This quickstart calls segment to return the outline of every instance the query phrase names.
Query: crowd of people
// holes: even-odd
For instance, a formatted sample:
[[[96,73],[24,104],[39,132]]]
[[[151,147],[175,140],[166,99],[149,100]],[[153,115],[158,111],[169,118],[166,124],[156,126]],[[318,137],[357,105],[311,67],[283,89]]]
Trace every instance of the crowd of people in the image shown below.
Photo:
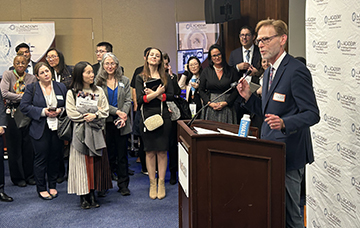
[[[101,196],[105,196],[107,191],[112,188],[112,180],[117,180],[118,191],[124,196],[130,195],[127,144],[130,133],[137,136],[140,141],[139,155],[143,173],[149,175],[149,198],[154,199],[162,199],[166,196],[165,175],[168,164],[168,151],[171,175],[170,184],[177,184],[177,159],[176,120],[180,118],[179,109],[173,101],[181,95],[181,89],[185,89],[185,100],[193,106],[195,113],[206,105],[199,118],[238,125],[243,114],[251,114],[252,125],[261,129],[261,138],[286,143],[286,222],[292,227],[300,227],[301,219],[299,208],[300,187],[305,164],[313,162],[313,155],[309,127],[319,122],[319,113],[312,87],[311,74],[304,64],[286,53],[285,48],[288,33],[287,26],[283,21],[267,19],[259,22],[255,30],[249,26],[245,26],[240,29],[239,36],[241,47],[232,51],[228,62],[223,48],[217,44],[212,45],[208,52],[208,66],[203,69],[202,64],[198,58],[194,56],[188,59],[185,73],[178,78],[171,70],[169,55],[155,47],[147,47],[144,52],[144,65],[136,69],[131,81],[124,74],[124,69],[112,51],[112,45],[107,42],[98,43],[96,53],[98,63],[79,62],[72,68],[65,64],[64,54],[52,47],[46,53],[45,62],[35,63],[31,61],[30,47],[26,43],[19,44],[16,48],[17,55],[14,59],[13,66],[4,73],[0,84],[1,92],[1,99],[5,99],[6,103],[0,102],[0,135],[6,133],[6,140],[11,181],[20,187],[36,184],[39,197],[45,200],[50,200],[58,196],[55,183],[61,183],[66,175],[64,156],[69,156],[68,173],[68,193],[80,195],[80,207],[86,209],[100,206],[95,199],[95,191]],[[60,140],[57,134],[58,124],[58,116],[65,113],[72,122],[73,137],[69,142]],[[0,165],[0,200],[9,202],[14,200],[4,192],[3,161]],[[135,114],[134,119],[130,121],[132,100]],[[212,100],[224,91],[229,91],[217,100]],[[233,82],[238,82],[237,87],[232,86]],[[0,136],[0,145],[4,142]]]

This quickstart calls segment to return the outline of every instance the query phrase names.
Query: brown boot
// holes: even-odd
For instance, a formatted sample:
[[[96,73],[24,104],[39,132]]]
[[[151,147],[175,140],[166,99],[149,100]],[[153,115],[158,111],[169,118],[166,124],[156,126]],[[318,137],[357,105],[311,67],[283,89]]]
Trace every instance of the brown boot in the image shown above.
[[[166,196],[165,189],[165,181],[160,179],[159,178],[158,188],[157,197],[158,199],[162,199]]]
[[[152,199],[156,199],[157,195],[157,180],[156,178],[152,180],[150,178],[150,182],[149,197]]]

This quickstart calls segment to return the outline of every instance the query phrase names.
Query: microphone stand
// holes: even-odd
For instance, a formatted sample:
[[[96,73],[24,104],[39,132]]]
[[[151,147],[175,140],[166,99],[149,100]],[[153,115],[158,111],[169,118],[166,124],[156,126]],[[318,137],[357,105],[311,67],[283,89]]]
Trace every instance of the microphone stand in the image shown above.
[[[212,100],[211,100],[198,111],[190,121],[187,125],[190,129],[192,124],[195,120],[197,117],[201,112],[203,110],[211,104],[209,103],[213,103],[214,102],[221,97],[231,90],[233,89],[247,77],[251,72],[249,69],[244,76],[237,82],[231,83],[230,88],[225,91],[216,97]]]

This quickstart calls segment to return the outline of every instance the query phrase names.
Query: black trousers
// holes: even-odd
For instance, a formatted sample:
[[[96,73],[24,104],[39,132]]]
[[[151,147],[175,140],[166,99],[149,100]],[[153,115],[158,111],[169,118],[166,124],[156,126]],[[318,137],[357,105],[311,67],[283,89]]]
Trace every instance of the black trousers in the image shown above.
[[[118,177],[118,185],[119,189],[126,187],[128,187],[129,183],[128,165],[127,148],[128,135],[120,135],[120,130],[116,128],[116,126],[111,122],[106,122],[106,142],[109,159],[110,166],[112,172],[116,172]]]
[[[178,170],[178,154],[177,129],[177,121],[172,121],[169,144],[169,169],[171,173],[177,172]]]
[[[6,132],[6,137],[8,156],[8,161],[10,173],[11,180],[15,185],[20,181],[27,181],[30,179],[34,178],[33,168],[34,156],[33,148],[32,146],[28,127],[18,129],[16,125],[15,120],[9,115],[7,115],[8,124]]]
[[[4,178],[4,148],[3,137],[4,136],[0,135],[0,193],[3,193],[4,191],[4,183],[5,185]]]
[[[56,131],[51,131],[46,124],[42,137],[40,139],[36,140],[32,138],[33,145],[35,154],[34,161],[34,174],[38,192],[47,191],[46,184],[46,179],[45,174],[47,177],[48,185],[49,189],[56,189],[56,180],[58,176],[58,158],[60,155],[63,148],[63,141],[58,138]]]

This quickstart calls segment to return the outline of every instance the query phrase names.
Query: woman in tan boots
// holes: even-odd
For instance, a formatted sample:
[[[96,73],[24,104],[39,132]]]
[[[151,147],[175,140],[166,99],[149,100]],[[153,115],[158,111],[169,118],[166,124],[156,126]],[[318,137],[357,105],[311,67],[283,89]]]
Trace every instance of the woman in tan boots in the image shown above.
[[[146,163],[150,181],[150,186],[149,197],[152,199],[161,199],[165,197],[165,175],[167,167],[167,152],[169,148],[169,137],[171,129],[171,125],[170,114],[165,101],[173,100],[173,88],[168,75],[166,75],[163,62],[163,56],[160,50],[153,47],[146,55],[146,59],[143,72],[136,76],[136,90],[137,102],[140,107],[140,109],[142,120],[139,127],[141,132],[141,136],[144,142],[144,151],[146,151]],[[155,114],[161,115],[164,124],[154,130],[147,129],[143,121]],[[156,158],[157,156],[158,174],[158,186],[155,172],[156,166]]]

